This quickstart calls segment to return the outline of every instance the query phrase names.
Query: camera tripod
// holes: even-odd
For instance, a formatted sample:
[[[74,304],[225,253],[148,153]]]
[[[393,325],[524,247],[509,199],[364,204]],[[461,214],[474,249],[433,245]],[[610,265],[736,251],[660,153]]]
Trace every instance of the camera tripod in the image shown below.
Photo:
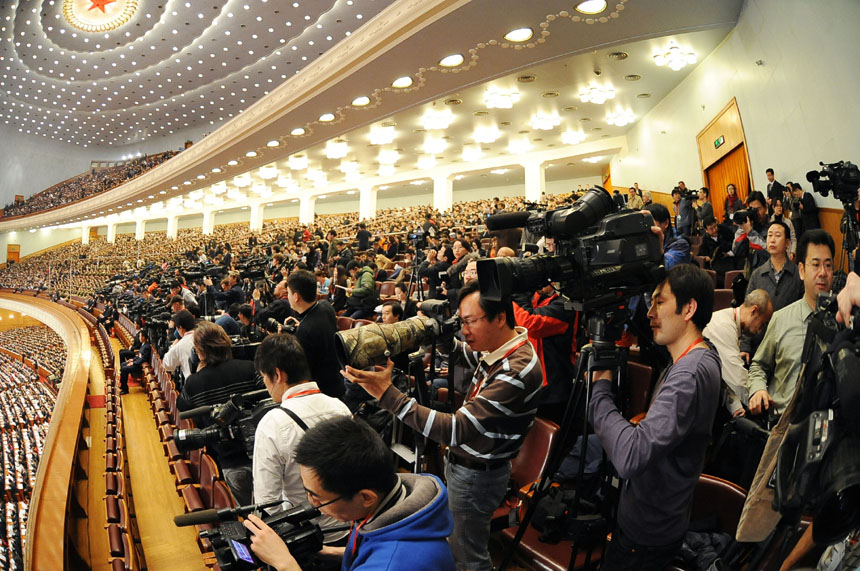
[[[566,407],[563,419],[548,457],[541,479],[534,488],[534,493],[513,540],[507,549],[498,571],[504,571],[512,558],[513,553],[526,531],[540,502],[551,490],[551,477],[557,472],[577,437],[581,437],[581,455],[572,502],[567,506],[569,515],[574,521],[572,536],[572,549],[568,569],[574,569],[581,548],[586,550],[584,568],[591,567],[594,549],[613,527],[616,495],[608,463],[604,453],[599,470],[599,485],[604,501],[597,503],[600,514],[580,514],[582,485],[585,481],[587,438],[589,432],[588,407],[592,394],[592,377],[595,371],[610,370],[614,372],[614,378],[619,379],[624,363],[615,344],[616,340],[620,339],[628,312],[628,303],[625,299],[611,306],[586,311],[587,330],[591,337],[591,342],[582,348],[576,367],[572,388]]]

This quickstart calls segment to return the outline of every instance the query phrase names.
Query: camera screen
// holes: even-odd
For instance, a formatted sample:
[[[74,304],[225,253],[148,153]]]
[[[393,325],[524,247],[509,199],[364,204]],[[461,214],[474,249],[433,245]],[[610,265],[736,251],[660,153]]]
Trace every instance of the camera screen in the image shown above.
[[[232,548],[238,559],[245,561],[249,563],[255,563],[252,555],[247,546],[237,541],[238,540],[231,539]]]

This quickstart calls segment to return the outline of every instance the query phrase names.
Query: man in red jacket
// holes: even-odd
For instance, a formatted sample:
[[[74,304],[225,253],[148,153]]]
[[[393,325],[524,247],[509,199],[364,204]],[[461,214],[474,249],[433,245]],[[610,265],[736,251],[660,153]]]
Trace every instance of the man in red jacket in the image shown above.
[[[565,307],[566,298],[560,296],[551,284],[531,295],[524,294],[515,296],[513,305],[516,324],[527,329],[529,341],[532,343],[539,358],[544,376],[543,383],[544,387],[537,415],[558,423],[562,419],[570,392],[575,371],[574,364],[576,349],[575,333],[578,326],[578,313]]]

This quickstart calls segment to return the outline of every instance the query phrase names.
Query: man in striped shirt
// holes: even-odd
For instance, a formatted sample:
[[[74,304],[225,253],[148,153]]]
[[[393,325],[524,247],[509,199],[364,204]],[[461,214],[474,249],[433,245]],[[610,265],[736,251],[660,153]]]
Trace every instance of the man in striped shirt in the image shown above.
[[[361,371],[348,366],[343,373],[350,381],[361,384],[366,391],[379,400],[381,406],[394,413],[405,423],[426,437],[449,446],[446,474],[450,508],[454,518],[454,531],[449,539],[458,570],[484,571],[493,569],[487,545],[493,511],[500,505],[507,489],[512,458],[516,456],[534,419],[542,386],[542,373],[538,357],[528,339],[525,328],[516,327],[510,297],[495,302],[482,297],[476,280],[465,285],[459,292],[459,311],[465,343],[455,341],[451,360],[462,360],[475,369],[463,406],[453,413],[443,413],[418,404],[391,385],[392,361],[384,371]]]

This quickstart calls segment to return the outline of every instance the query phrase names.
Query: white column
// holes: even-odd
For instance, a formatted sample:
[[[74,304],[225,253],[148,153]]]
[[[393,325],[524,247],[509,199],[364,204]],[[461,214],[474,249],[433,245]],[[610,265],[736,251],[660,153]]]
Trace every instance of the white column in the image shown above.
[[[315,214],[314,210],[316,197],[314,196],[303,196],[300,200],[300,211],[299,220],[300,224],[311,224],[314,222]]]
[[[250,205],[250,230],[253,232],[258,232],[262,230],[263,222],[264,205],[259,202],[252,202]]]
[[[107,239],[108,243],[114,244],[116,240],[117,226],[117,222],[107,224]]]
[[[360,201],[359,220],[368,220],[375,217],[377,206],[377,197],[378,191],[374,186],[364,184],[359,186]]]
[[[139,241],[144,239],[145,232],[145,228],[146,220],[144,219],[139,219],[136,221],[135,232],[135,240]]]
[[[203,212],[203,216],[202,231],[203,235],[211,235],[214,230],[214,211],[210,209],[204,209]]]
[[[167,237],[172,240],[176,239],[178,235],[178,216],[169,216],[167,219]]]
[[[433,177],[433,205],[435,209],[441,212],[451,209],[453,201],[453,179],[448,175],[437,175]]]
[[[82,245],[88,245],[90,241],[90,227],[86,225],[82,225],[82,235],[81,239],[82,241]]]
[[[526,162],[522,163],[525,175],[525,197],[526,201],[535,202],[540,202],[546,189],[546,184],[545,169],[542,163],[536,161],[532,162]]]

